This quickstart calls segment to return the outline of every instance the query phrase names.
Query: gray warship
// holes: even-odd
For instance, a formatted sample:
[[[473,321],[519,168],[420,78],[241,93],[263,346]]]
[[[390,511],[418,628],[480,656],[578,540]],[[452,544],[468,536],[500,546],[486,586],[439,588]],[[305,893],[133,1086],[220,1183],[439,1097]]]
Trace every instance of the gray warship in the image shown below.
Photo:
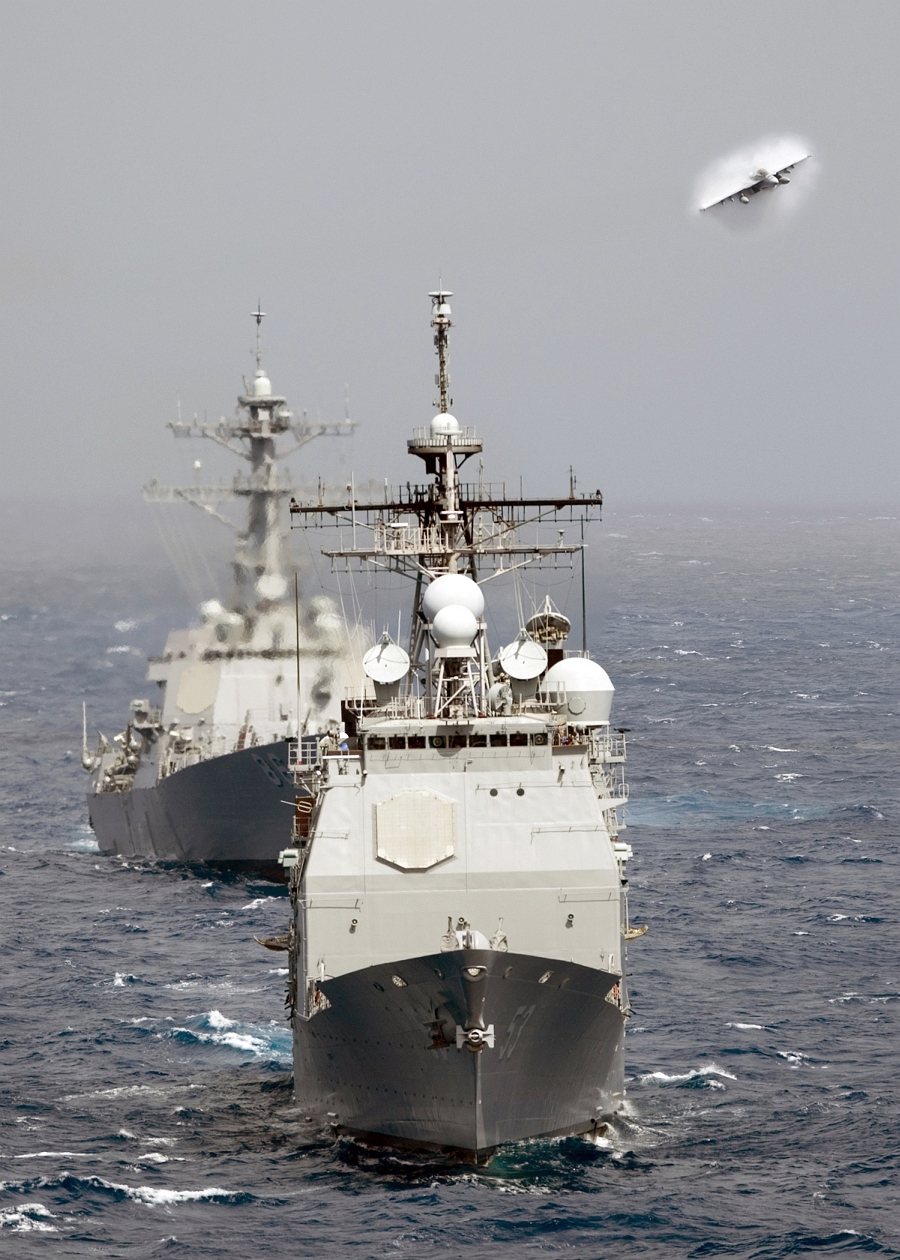
[[[232,595],[227,605],[213,598],[200,605],[201,624],[170,632],[162,655],[150,660],[147,677],[156,694],[132,700],[126,728],[111,741],[101,735],[96,749],[89,749],[85,717],[82,763],[91,776],[88,814],[102,853],[279,871],[276,855],[291,841],[293,778],[290,750],[304,736],[322,736],[339,728],[342,697],[353,676],[351,638],[331,602],[320,595],[300,606],[293,583],[288,582],[287,501],[297,488],[279,472],[278,462],[319,437],[352,432],[352,422],[316,423],[287,409],[286,399],[274,393],[262,360],[260,326],[264,313],[257,307],[256,368],[251,382],[246,380],[234,417],[215,424],[175,422],[169,426],[178,438],[206,438],[245,460],[249,467],[229,484],[168,488],[151,481],[144,496],[155,502],[188,502],[236,530]],[[246,519],[242,528],[221,510],[229,498],[246,503]]]
[[[609,728],[614,685],[587,652],[565,650],[570,623],[549,600],[521,609],[519,634],[492,655],[486,633],[484,583],[503,573],[583,566],[584,524],[600,516],[601,494],[578,495],[573,476],[566,493],[552,499],[508,497],[503,486],[463,482],[461,466],[483,450],[475,432],[451,415],[447,363],[451,292],[431,293],[440,413],[408,441],[408,453],[424,461],[428,481],[387,493],[381,502],[292,502],[293,521],[306,528],[339,526],[351,546],[325,550],[335,569],[375,569],[408,575],[413,583],[411,635],[405,647],[385,633],[363,656],[368,691],[348,707],[347,747],[300,746],[294,843],[280,856],[288,871],[292,913],[288,935],[259,942],[288,952],[295,1097],[302,1110],[343,1132],[379,1143],[448,1151],[468,1161],[483,1161],[500,1144],[564,1134],[601,1132],[623,1102],[625,1026],[630,1012],[624,969],[626,943],[647,930],[629,926],[625,869],[632,850],[620,837],[619,812],[625,804],[625,733]]]

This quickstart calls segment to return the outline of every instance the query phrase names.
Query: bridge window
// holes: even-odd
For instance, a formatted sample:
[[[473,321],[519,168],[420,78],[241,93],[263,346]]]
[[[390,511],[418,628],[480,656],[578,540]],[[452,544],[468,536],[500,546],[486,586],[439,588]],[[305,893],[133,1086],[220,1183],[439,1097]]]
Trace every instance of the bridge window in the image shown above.
[[[528,743],[528,734],[525,732],[512,732],[509,736],[509,747],[527,747]]]
[[[455,749],[465,748],[467,745],[467,737],[465,733],[455,732],[450,737],[450,748]]]
[[[366,743],[367,750],[376,750],[380,751],[385,749],[386,745],[385,737],[380,736],[368,736]]]
[[[501,733],[497,732],[490,735],[490,743],[491,747],[506,747],[508,742],[506,733]]]
[[[547,733],[537,733],[532,736],[532,744],[538,746],[546,746],[548,741]]]
[[[424,749],[426,746],[426,741],[424,736],[409,736],[407,739],[407,749]]]
[[[469,748],[483,748],[487,747],[487,735],[472,734],[469,739]]]
[[[388,744],[390,749],[395,750],[406,749],[406,739],[404,736],[394,735],[389,737]]]

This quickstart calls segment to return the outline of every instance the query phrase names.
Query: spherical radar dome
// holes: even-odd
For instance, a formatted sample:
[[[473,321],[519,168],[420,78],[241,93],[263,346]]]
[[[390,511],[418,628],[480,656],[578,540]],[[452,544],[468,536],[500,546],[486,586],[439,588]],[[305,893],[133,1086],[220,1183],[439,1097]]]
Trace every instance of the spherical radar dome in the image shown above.
[[[551,702],[558,698],[559,711],[577,723],[590,724],[608,722],[615,689],[606,671],[594,661],[580,657],[571,657],[558,662],[547,672],[542,683],[542,690],[550,695]]]
[[[454,436],[460,432],[460,427],[459,423],[455,417],[448,413],[440,413],[433,418],[431,422],[431,430],[432,436]]]
[[[273,602],[282,599],[287,590],[287,582],[281,574],[273,573],[261,575],[256,584],[258,593],[263,598]]]
[[[433,580],[426,589],[422,603],[423,610],[427,619],[432,622],[440,610],[451,605],[459,605],[469,610],[476,619],[481,619],[485,605],[484,597],[477,583],[471,578],[461,574],[445,574]]]
[[[467,608],[461,605],[447,605],[436,612],[432,622],[432,636],[439,647],[469,647],[478,633],[478,622],[473,613]]]

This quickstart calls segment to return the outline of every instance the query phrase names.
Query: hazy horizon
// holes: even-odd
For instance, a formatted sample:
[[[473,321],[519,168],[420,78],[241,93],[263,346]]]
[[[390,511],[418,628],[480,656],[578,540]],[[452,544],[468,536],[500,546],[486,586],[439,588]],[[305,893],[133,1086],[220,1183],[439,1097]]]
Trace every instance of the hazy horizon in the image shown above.
[[[600,486],[608,504],[885,507],[898,502],[896,164],[892,162],[899,91],[895,67],[900,10],[883,0],[856,7],[832,0],[687,0],[636,5],[459,0],[452,4],[203,0],[136,2],[5,4],[0,151],[5,173],[0,246],[0,342],[8,388],[1,492],[9,504],[24,496],[66,496],[70,504],[135,496],[147,480],[190,481],[195,458],[216,478],[234,470],[208,443],[175,443],[164,425],[176,416],[230,414],[251,360],[254,306],[263,302],[265,360],[275,389],[312,416],[341,418],[346,384],[358,434],[339,451],[319,443],[296,465],[307,476],[416,479],[404,440],[432,415],[434,361],[427,293],[439,280],[454,292],[450,363],[455,414],[485,441],[485,477],[553,492],[574,464],[582,485]],[[704,169],[766,136],[803,135],[813,148],[820,178],[794,214],[753,226],[765,198],[715,218],[691,208]]]

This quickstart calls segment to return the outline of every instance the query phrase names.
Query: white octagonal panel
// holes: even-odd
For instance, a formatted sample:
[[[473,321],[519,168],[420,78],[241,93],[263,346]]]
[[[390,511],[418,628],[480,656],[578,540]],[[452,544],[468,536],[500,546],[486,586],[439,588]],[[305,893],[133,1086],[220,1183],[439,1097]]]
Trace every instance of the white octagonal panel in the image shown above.
[[[404,869],[415,870],[427,869],[455,855],[455,802],[451,799],[426,790],[412,790],[400,793],[376,805],[376,852],[379,859]]]

